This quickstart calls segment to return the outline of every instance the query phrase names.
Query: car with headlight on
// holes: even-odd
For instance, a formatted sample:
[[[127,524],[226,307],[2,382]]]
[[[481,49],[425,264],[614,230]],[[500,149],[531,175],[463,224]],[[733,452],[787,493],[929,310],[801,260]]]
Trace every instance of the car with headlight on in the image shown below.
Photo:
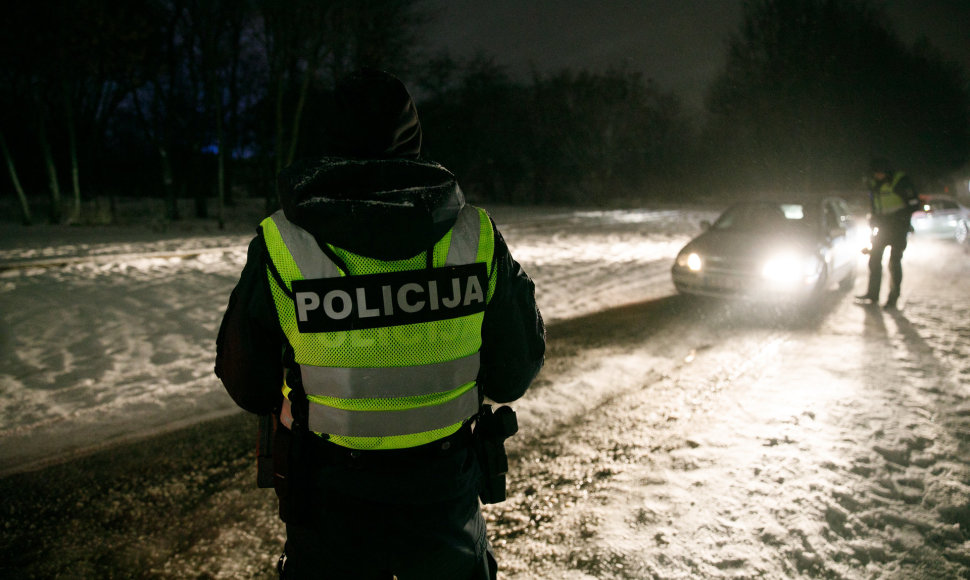
[[[912,214],[911,223],[915,235],[920,236],[955,239],[959,243],[966,243],[970,234],[970,210],[955,199],[944,195],[920,195],[920,208]]]
[[[853,286],[863,247],[867,240],[867,230],[854,219],[845,200],[837,197],[825,197],[821,199],[741,202],[727,208],[713,224],[703,223],[704,231],[692,240],[678,253],[671,271],[675,287],[681,294],[798,303],[805,303],[831,287],[847,290]]]

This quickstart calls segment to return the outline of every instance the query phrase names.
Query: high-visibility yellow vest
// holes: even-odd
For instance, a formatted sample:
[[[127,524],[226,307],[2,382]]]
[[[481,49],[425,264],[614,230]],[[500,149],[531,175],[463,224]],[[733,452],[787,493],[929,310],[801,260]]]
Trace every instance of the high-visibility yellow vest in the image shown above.
[[[279,211],[262,221],[261,228],[271,261],[267,272],[280,323],[299,364],[303,388],[309,401],[308,428],[338,445],[356,449],[394,449],[418,446],[455,433],[478,409],[480,399],[476,381],[480,366],[481,330],[485,307],[495,290],[493,273],[494,233],[486,212],[466,204],[454,225],[430,250],[404,260],[384,261],[362,256],[327,244],[326,253],[310,233],[292,223]],[[290,387],[284,383],[284,394],[290,396]]]
[[[895,191],[895,187],[905,175],[903,172],[896,172],[891,181],[886,181],[881,184],[878,190],[873,193],[873,207],[875,215],[886,215],[891,214],[906,206],[905,200]]]

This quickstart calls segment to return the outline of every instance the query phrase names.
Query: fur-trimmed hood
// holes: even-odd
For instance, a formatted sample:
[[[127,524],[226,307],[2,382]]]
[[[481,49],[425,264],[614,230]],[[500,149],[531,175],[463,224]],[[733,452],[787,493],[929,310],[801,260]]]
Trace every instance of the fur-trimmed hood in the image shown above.
[[[317,160],[297,163],[282,171],[278,181],[281,205],[287,219],[311,233],[321,244],[326,243],[365,256],[385,260],[410,258],[431,247],[454,225],[458,214],[464,205],[464,197],[453,174],[436,163],[414,159],[365,159],[325,157]]]

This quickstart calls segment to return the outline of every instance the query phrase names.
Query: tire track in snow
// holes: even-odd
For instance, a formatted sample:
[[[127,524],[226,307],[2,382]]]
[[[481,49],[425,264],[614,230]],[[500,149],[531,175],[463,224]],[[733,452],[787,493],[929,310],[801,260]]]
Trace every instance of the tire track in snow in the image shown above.
[[[639,461],[660,449],[683,448],[682,430],[670,430],[672,423],[699,420],[739,380],[759,373],[792,335],[787,330],[730,331],[714,336],[698,336],[695,330],[702,315],[723,315],[719,308],[691,311],[691,302],[676,297],[629,306],[550,326],[551,353],[538,384],[515,407],[520,416],[520,435],[510,441],[510,499],[501,505],[485,507],[500,558],[511,577],[555,577],[564,569],[577,569],[594,576],[604,574],[624,578],[644,578],[645,564],[617,547],[616,538],[597,543],[597,507],[605,501],[604,491],[627,469],[626,463]],[[647,408],[651,414],[646,417],[629,412],[631,408]],[[564,530],[573,530],[573,535],[563,538]]]

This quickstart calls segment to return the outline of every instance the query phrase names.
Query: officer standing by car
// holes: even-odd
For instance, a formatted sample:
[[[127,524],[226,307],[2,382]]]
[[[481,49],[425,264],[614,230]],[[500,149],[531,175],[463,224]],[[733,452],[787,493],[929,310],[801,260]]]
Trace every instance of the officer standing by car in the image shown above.
[[[383,71],[363,70],[339,82],[327,112],[326,149],[321,158],[292,165],[278,176],[281,210],[264,220],[250,245],[247,262],[229,301],[217,341],[216,373],[235,402],[248,412],[275,417],[274,480],[288,539],[278,569],[284,578],[495,578],[496,572],[479,503],[503,500],[505,459],[500,442],[515,430],[514,415],[506,406],[493,414],[483,398],[502,403],[520,398],[542,366],[545,346],[544,324],[536,305],[532,281],[513,258],[496,226],[484,211],[467,204],[453,175],[440,165],[420,158],[421,126],[411,97],[399,79]]]
[[[895,309],[899,298],[902,278],[902,259],[911,227],[911,216],[919,207],[918,193],[912,181],[905,173],[895,170],[886,158],[872,159],[868,181],[870,204],[870,225],[872,229],[871,246],[868,265],[869,273],[867,292],[856,299],[862,304],[877,304],[879,299],[883,267],[882,262],[886,247],[891,247],[889,262],[890,288],[884,308]]]

